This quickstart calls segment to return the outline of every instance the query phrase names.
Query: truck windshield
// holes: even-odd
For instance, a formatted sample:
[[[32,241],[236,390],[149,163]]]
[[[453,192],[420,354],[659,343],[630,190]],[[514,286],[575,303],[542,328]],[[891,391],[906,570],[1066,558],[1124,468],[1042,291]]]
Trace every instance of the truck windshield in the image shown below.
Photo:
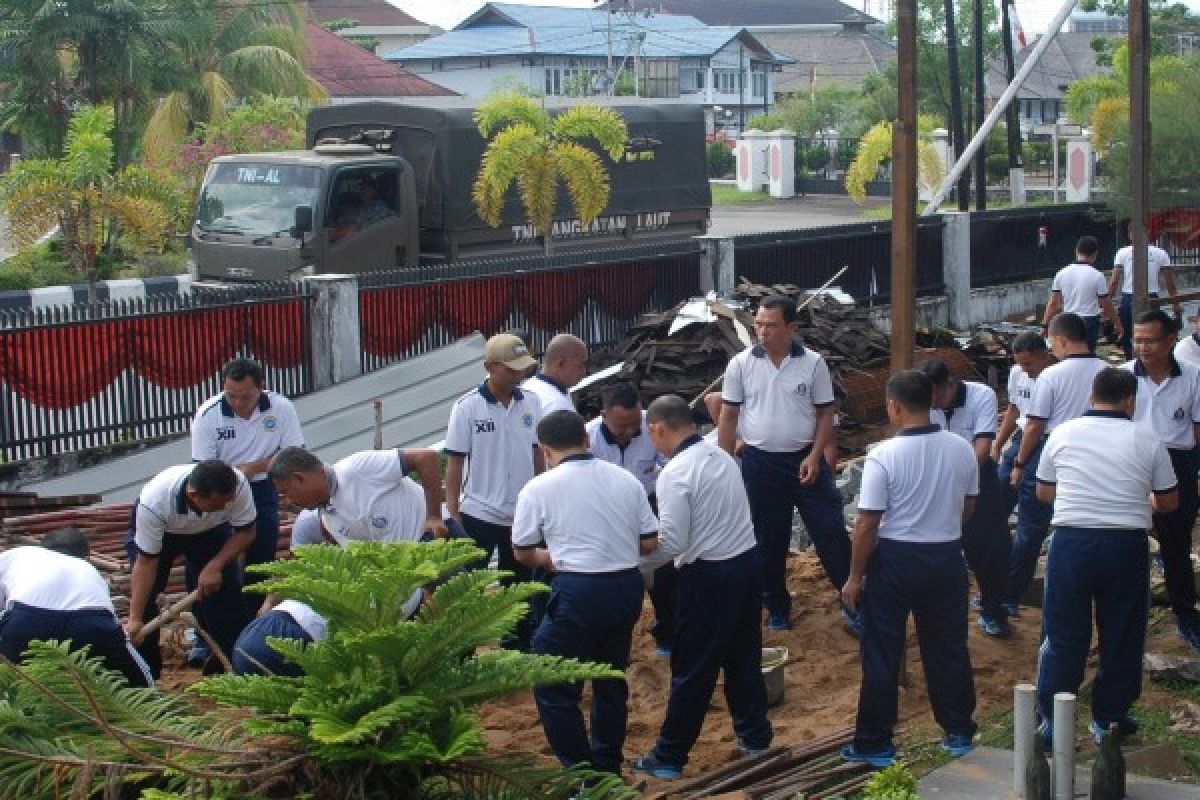
[[[256,235],[279,234],[287,231],[294,223],[296,206],[315,207],[321,171],[315,167],[262,163],[217,163],[210,167],[200,194],[196,222],[200,229],[212,232],[243,233]]]

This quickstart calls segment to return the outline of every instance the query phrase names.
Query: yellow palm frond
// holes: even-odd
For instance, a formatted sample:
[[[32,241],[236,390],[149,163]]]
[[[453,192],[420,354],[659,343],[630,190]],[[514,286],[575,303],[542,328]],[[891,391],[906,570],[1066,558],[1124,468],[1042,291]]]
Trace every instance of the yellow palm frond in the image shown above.
[[[185,93],[177,91],[160,98],[148,122],[143,137],[143,147],[147,154],[153,157],[160,157],[174,150],[179,142],[187,132],[190,118],[188,98]]]
[[[610,192],[609,178],[601,159],[592,151],[581,145],[571,142],[565,142],[557,145],[553,151],[557,172],[563,179],[580,221],[586,226],[602,212],[607,204]]]
[[[521,123],[504,130],[490,142],[484,154],[473,190],[473,198],[482,218],[491,225],[496,226],[500,224],[505,195],[510,187],[528,166],[528,162],[542,151],[542,139],[534,129]]]
[[[535,154],[527,159],[517,179],[521,199],[527,218],[544,236],[549,237],[551,233],[557,198],[557,179],[556,158],[554,153],[542,151]]]
[[[238,99],[237,92],[227,79],[220,72],[213,70],[204,73],[201,77],[201,89],[205,106],[205,122],[217,122],[224,118],[230,105]]]
[[[624,119],[611,109],[586,105],[573,107],[553,119],[552,131],[559,137],[577,140],[594,139],[614,161],[623,157],[628,140],[628,130]]]
[[[502,92],[488,97],[478,105],[474,113],[474,120],[482,136],[486,139],[498,130],[511,126],[524,125],[540,133],[546,133],[549,127],[548,115],[532,98],[513,92]]]

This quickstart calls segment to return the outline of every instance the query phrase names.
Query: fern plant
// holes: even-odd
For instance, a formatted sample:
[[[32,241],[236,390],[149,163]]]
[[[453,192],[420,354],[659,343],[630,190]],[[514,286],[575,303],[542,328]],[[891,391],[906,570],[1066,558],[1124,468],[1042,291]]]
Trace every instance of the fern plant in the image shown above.
[[[345,548],[322,545],[298,548],[295,559],[254,567],[270,577],[253,589],[305,602],[327,619],[328,639],[307,645],[273,638],[269,644],[304,670],[304,677],[218,676],[191,687],[195,697],[124,687],[119,676],[64,645],[34,643],[28,666],[0,665],[0,796],[40,798],[108,797],[114,786],[144,788],[147,800],[194,797],[430,798],[631,798],[637,795],[614,776],[538,767],[525,757],[487,755],[479,704],[536,685],[621,676],[610,667],[490,648],[526,614],[528,598],[546,588],[538,584],[497,585],[504,573],[470,569],[483,553],[466,540],[427,543],[355,543]],[[402,606],[418,587],[436,585],[415,618],[404,619]]]

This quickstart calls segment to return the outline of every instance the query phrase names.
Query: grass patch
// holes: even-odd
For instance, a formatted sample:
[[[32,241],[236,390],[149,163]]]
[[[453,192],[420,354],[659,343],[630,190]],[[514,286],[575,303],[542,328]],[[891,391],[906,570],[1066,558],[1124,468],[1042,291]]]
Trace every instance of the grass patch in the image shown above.
[[[1188,782],[1195,783],[1200,772],[1200,736],[1182,734],[1173,728],[1169,710],[1153,710],[1135,704],[1134,713],[1140,724],[1139,739],[1145,742],[1169,742],[1177,747],[1192,775],[1183,778]]]
[[[739,191],[736,187],[725,184],[711,184],[713,205],[726,205],[752,203],[772,202],[774,200],[767,193],[759,191],[749,192]]]

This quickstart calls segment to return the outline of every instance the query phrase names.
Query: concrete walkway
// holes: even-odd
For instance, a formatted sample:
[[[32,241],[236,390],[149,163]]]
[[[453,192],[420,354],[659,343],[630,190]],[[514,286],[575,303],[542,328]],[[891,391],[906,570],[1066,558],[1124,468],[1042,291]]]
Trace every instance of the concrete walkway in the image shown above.
[[[1013,797],[1012,788],[1013,755],[1011,751],[980,747],[964,758],[958,759],[924,777],[919,783],[919,795],[924,800],[1008,800]],[[1127,779],[1127,800],[1197,800],[1200,796],[1200,786],[1129,775]],[[1075,787],[1075,798],[1087,798],[1090,786],[1090,763],[1077,767]]]

